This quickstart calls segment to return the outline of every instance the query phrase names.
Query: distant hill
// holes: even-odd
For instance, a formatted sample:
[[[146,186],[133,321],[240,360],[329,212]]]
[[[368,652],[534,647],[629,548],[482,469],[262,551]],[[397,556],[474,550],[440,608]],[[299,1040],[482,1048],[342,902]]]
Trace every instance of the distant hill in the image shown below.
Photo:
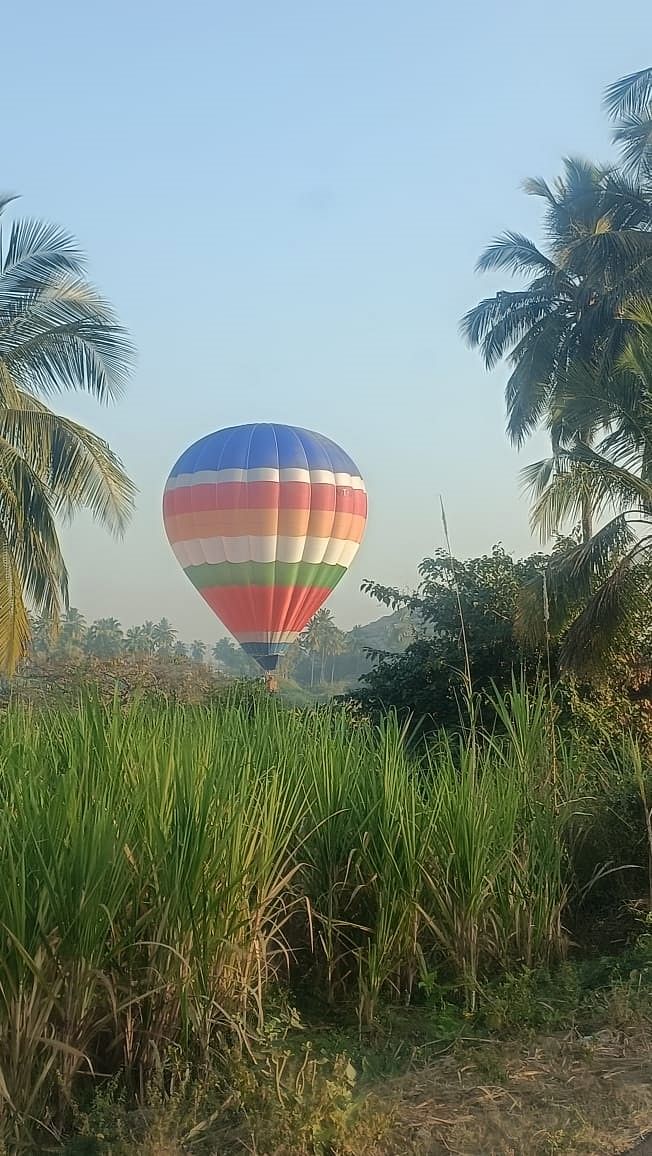
[[[368,647],[372,649],[400,652],[405,649],[411,639],[411,627],[404,611],[398,611],[384,615],[364,625],[356,626],[353,632],[346,632],[355,634],[356,643],[363,647]]]

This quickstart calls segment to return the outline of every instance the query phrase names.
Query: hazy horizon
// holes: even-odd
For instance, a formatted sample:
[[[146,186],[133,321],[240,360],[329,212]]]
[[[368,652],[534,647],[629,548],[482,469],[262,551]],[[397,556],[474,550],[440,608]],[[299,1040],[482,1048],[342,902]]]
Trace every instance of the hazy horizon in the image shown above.
[[[539,237],[539,205],[518,187],[525,176],[556,176],[564,155],[614,158],[602,97],[606,84],[649,63],[645,28],[652,29],[649,4],[635,0],[621,28],[604,3],[554,1],[535,15],[516,3],[459,4],[441,16],[428,0],[315,4],[278,2],[116,4],[100,9],[73,0],[58,8],[40,2],[5,12],[7,90],[22,94],[4,125],[3,187],[22,194],[17,212],[59,222],[77,235],[89,258],[90,274],[133,334],[140,358],[125,400],[105,410],[86,398],[54,399],[57,406],[103,435],[123,459],[140,490],[137,513],[122,543],[80,519],[63,534],[71,578],[71,602],[91,618],[114,615],[126,624],[167,616],[186,638],[214,639],[225,633],[178,567],[163,533],[160,498],[169,469],[187,445],[211,430],[242,422],[274,420],[316,429],[339,443],[358,462],[369,491],[367,536],[348,575],[327,604],[345,629],[384,612],[358,589],[365,576],[400,586],[415,583],[418,561],[442,544],[438,495],[444,496],[454,552],[464,556],[483,554],[496,542],[520,555],[539,547],[529,534],[527,502],[519,496],[518,469],[544,453],[543,439],[517,454],[504,437],[503,369],[486,375],[479,356],[463,346],[458,320],[479,299],[506,284],[507,277],[476,277],[473,266],[484,245],[506,227]],[[631,47],[631,27],[640,28],[642,48]]]

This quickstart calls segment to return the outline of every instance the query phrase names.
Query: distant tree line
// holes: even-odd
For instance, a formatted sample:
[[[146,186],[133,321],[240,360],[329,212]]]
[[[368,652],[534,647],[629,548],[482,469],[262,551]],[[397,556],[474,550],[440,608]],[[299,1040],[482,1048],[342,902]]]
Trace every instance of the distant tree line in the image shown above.
[[[55,632],[47,618],[34,618],[31,627],[31,648],[30,655],[32,659],[88,657],[110,659],[123,655],[169,658],[185,658],[201,664],[207,660],[208,648],[204,642],[196,639],[189,643],[180,640],[177,631],[165,617],[158,622],[148,621],[125,630],[115,617],[100,618],[88,624],[84,616],[77,608],[71,607],[62,616],[59,630]]]
[[[77,608],[71,607],[62,616],[59,630],[55,632],[47,618],[33,618],[31,625],[30,661],[42,665],[53,660],[73,660],[85,657],[108,662],[121,656],[189,661],[216,667],[219,671],[236,678],[254,678],[262,676],[259,667],[231,638],[222,637],[211,647],[201,640],[183,641],[169,620],[149,621],[125,629],[116,617],[99,618],[89,623]],[[320,609],[297,641],[282,658],[279,668],[279,678],[317,692],[332,693],[355,685],[373,666],[377,652],[390,653],[401,651],[415,632],[407,614],[398,612],[366,626],[357,626],[347,632],[338,628],[329,609]]]
[[[279,663],[279,677],[312,691],[330,693],[354,686],[369,672],[375,663],[378,649],[382,653],[399,653],[416,632],[407,612],[400,611],[387,615],[375,622],[365,625],[358,625],[346,632],[337,627],[331,610],[322,607],[314,616],[298,639],[288,650]],[[222,638],[213,649],[212,655],[225,671],[238,675],[257,674],[257,667],[234,642]]]

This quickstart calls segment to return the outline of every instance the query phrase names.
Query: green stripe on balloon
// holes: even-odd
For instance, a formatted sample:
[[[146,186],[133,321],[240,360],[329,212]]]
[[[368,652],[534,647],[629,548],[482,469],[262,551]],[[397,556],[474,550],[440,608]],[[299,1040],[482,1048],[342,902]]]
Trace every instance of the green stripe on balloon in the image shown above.
[[[215,564],[205,564],[186,567],[184,572],[196,588],[201,590],[207,588],[223,586],[242,586],[315,587],[332,590],[346,572],[346,566],[323,563],[258,562],[248,561],[239,563],[226,562]]]

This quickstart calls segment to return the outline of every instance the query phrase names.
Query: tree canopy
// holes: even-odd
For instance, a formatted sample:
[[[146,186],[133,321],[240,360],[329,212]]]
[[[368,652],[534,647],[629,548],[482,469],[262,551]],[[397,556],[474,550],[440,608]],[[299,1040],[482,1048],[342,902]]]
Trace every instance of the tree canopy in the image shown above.
[[[86,278],[84,259],[74,238],[62,229],[36,220],[13,220],[0,238],[0,670],[11,673],[27,650],[30,634],[28,608],[45,615],[56,625],[68,600],[68,578],[58,535],[58,520],[84,508],[114,533],[123,530],[132,508],[134,488],[115,454],[103,440],[79,424],[55,413],[44,400],[70,390],[89,393],[104,403],[120,395],[133,359],[133,349],[114,312]],[[6,211],[13,198],[0,196],[0,214]]]
[[[525,671],[533,677],[541,669],[542,651],[519,641],[514,629],[519,596],[524,584],[533,579],[542,580],[549,558],[539,553],[516,561],[498,544],[490,554],[464,561],[450,557],[444,550],[421,562],[418,588],[408,593],[367,580],[362,587],[386,607],[407,610],[417,635],[402,654],[378,653],[376,666],[364,677],[361,688],[353,692],[353,699],[376,715],[394,707],[401,715],[411,715],[429,728],[457,726],[466,689],[467,656],[473,690],[486,690],[494,683],[502,688],[510,684],[514,672]]]
[[[636,654],[649,627],[652,551],[652,172],[650,157],[652,114],[652,70],[643,70],[612,85],[606,98],[622,163],[603,167],[578,159],[565,160],[562,175],[551,185],[540,177],[526,182],[524,191],[543,199],[543,243],[540,247],[517,232],[506,232],[486,248],[478,263],[480,270],[504,270],[526,282],[478,303],[461,321],[468,342],[480,349],[488,369],[504,358],[512,366],[506,393],[508,435],[519,446],[535,429],[544,428],[550,436],[551,454],[523,470],[523,483],[532,500],[531,525],[545,543],[567,534],[580,536],[572,549],[553,555],[547,567],[545,616],[542,582],[531,578],[521,598],[517,618],[523,645],[541,644],[543,626],[559,639],[561,664],[584,674],[600,672],[620,656]]]

